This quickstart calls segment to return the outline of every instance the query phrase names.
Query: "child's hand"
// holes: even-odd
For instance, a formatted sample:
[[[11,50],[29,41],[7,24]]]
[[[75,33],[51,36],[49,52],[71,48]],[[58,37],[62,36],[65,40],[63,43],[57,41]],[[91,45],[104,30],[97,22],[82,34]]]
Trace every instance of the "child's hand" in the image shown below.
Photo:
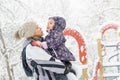
[[[31,44],[32,46],[36,46],[41,47],[42,46],[40,41],[32,41]]]
[[[46,42],[41,42],[41,46],[45,49],[49,48],[48,47]]]

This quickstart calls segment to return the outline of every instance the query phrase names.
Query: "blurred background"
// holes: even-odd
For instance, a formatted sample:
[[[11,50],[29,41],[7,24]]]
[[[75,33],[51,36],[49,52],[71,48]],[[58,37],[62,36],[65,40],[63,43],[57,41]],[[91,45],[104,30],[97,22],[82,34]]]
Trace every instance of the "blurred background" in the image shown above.
[[[120,23],[120,0],[0,0],[0,80],[31,80],[31,78],[27,78],[24,73],[21,62],[21,54],[22,46],[24,39],[17,41],[15,40],[14,35],[15,31],[19,29],[23,23],[27,22],[28,21],[33,21],[37,22],[39,26],[43,29],[45,35],[46,35],[46,31],[45,31],[47,23],[49,17],[54,16],[61,16],[65,18],[67,23],[67,28],[71,28],[76,30],[79,31],[83,38],[85,42],[87,50],[88,63],[89,69],[89,76],[92,77],[93,70],[95,62],[97,58],[98,53],[97,50],[97,40],[96,42],[97,36],[98,36],[103,24],[114,22]],[[78,52],[77,47],[78,47],[77,43],[74,39],[70,37],[65,37],[67,38],[67,42],[66,44],[76,57],[78,57]],[[104,40],[112,41],[113,40],[117,39],[118,42],[119,40],[119,36],[118,36],[116,31],[111,31],[107,32],[104,38]]]

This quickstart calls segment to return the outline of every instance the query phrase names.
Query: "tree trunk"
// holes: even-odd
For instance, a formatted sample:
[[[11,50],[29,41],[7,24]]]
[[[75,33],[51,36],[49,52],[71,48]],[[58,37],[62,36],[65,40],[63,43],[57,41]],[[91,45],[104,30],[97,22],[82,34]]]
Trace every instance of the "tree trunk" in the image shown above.
[[[11,75],[9,63],[8,59],[8,55],[6,53],[7,51],[4,39],[2,34],[2,30],[0,28],[0,38],[3,45],[3,49],[1,49],[2,56],[4,56],[6,64],[8,76],[9,79],[7,80],[12,80],[12,76]]]
[[[9,80],[12,80],[12,76],[11,75],[9,63],[7,54],[5,57],[5,59],[7,70]]]

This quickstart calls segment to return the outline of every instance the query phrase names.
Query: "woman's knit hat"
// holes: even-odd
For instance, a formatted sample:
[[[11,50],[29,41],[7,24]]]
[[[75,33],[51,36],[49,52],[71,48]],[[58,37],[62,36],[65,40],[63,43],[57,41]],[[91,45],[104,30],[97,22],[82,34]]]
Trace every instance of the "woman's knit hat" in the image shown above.
[[[34,22],[28,22],[24,23],[22,27],[15,33],[15,37],[16,39],[27,38],[33,37],[36,29],[37,28],[37,24]]]

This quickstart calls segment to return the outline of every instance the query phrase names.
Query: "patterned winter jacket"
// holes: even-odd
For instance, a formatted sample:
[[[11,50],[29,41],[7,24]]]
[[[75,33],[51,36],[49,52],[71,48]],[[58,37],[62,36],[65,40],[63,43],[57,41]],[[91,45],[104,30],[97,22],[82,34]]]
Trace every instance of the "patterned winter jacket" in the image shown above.
[[[66,24],[65,20],[61,17],[52,17],[49,19],[53,19],[55,21],[55,25],[53,29],[51,30],[50,30],[49,34],[45,37],[45,41],[47,42],[48,49],[48,53],[52,55],[54,57],[60,60],[69,61],[75,61],[75,59],[73,55],[68,49],[65,45],[66,40],[63,34],[63,30],[65,29]]]

